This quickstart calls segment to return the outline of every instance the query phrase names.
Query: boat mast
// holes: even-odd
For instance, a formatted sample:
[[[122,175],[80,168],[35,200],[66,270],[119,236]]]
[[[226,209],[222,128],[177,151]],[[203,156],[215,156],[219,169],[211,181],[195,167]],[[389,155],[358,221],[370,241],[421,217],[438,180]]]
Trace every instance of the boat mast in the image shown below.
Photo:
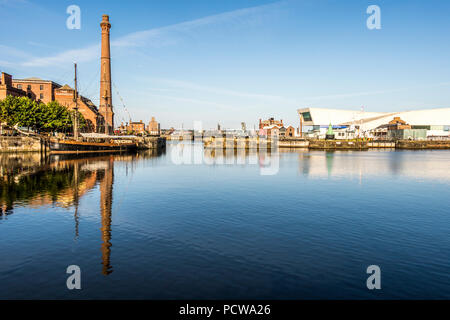
[[[77,65],[75,62],[74,66],[75,70],[75,80],[74,78],[75,85],[74,100],[75,104],[74,111],[75,111],[73,127],[74,139],[78,141],[79,135],[78,114],[78,101],[77,82]]]

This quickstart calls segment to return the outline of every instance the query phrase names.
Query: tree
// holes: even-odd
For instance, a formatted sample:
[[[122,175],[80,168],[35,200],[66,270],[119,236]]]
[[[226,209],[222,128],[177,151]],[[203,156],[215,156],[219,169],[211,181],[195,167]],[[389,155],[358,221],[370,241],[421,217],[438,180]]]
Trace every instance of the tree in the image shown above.
[[[37,102],[26,97],[17,97],[9,96],[5,99],[0,101],[0,120],[7,123],[7,125],[12,126],[19,125],[17,126],[31,128],[40,131],[64,131],[68,132],[73,130],[73,120],[75,115],[73,110],[71,110],[55,101],[49,102],[47,105],[41,102]],[[86,125],[86,121],[82,114],[78,112],[80,128],[84,128]]]

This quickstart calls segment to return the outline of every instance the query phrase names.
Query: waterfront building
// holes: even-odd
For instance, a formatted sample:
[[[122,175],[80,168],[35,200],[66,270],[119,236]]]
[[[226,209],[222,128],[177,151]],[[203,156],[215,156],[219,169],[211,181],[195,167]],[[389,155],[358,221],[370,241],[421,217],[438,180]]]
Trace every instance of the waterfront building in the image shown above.
[[[87,127],[82,131],[89,132],[97,132],[98,128],[102,125],[104,120],[102,116],[98,112],[97,108],[91,100],[83,96],[78,95],[77,104],[78,102],[78,111],[82,114],[86,121]],[[69,109],[74,109],[76,105],[74,97],[75,97],[75,90],[66,84],[63,86],[54,90],[54,100],[58,102]]]
[[[292,126],[288,126],[286,129],[285,133],[285,137],[295,137],[295,133],[296,131],[294,127]]]
[[[27,97],[33,100],[40,101],[44,103],[55,101],[70,109],[76,108],[74,99],[75,95],[75,90],[67,85],[62,86],[59,84],[50,80],[46,80],[35,77],[23,79],[15,79],[10,75],[3,72],[0,85],[0,100],[4,99],[9,95],[20,97],[21,96]],[[78,94],[78,103],[79,111],[83,116],[87,123],[87,127],[82,130],[86,132],[97,132],[104,122],[104,118],[99,112],[97,108],[91,100]]]
[[[118,133],[121,134],[127,134],[128,130],[128,123],[124,124],[123,121],[117,130]]]
[[[55,90],[61,87],[61,85],[57,83],[50,80],[45,80],[35,77],[23,79],[12,79],[13,86],[26,92],[27,97],[34,100],[41,101],[46,104],[51,101],[55,101]]]
[[[296,129],[292,126],[285,126],[282,120],[275,120],[273,117],[266,120],[259,119],[259,136],[276,136],[283,137],[292,138],[297,136]]]
[[[129,132],[132,132],[136,134],[144,134],[145,132],[145,122],[144,124],[142,120],[138,121],[140,122],[130,122],[130,123],[127,128],[128,133]]]
[[[388,130],[396,130],[407,129],[411,129],[411,125],[407,124],[406,121],[403,120],[399,117],[394,117],[394,119],[389,122],[387,126]]]
[[[259,129],[263,129],[265,127],[276,126],[280,128],[284,126],[283,124],[283,120],[275,120],[273,117],[266,120],[259,119]]]
[[[283,128],[282,132],[286,133],[285,132],[286,129],[277,125],[273,124],[274,125],[267,126],[263,126],[263,127],[259,129],[259,135],[262,136],[271,137],[276,136],[280,136],[280,130]]]
[[[17,97],[26,96],[27,96],[26,92],[20,88],[14,86],[13,83],[12,76],[9,74],[2,72],[0,82],[0,100],[6,99],[5,98],[9,95]]]
[[[399,140],[423,140],[427,138],[427,130],[425,129],[395,129],[391,130],[387,130],[387,139]]]
[[[404,131],[405,135],[414,139],[422,139],[433,136],[437,136],[450,137],[450,108],[442,108],[396,112],[367,112],[360,110],[347,110],[316,108],[305,108],[297,110],[303,127],[309,127],[308,136],[313,137],[320,137],[324,135],[330,123],[337,134],[336,128],[342,132],[354,132],[355,137],[378,138],[383,138],[388,137],[389,128],[395,128],[400,130],[419,129],[425,129],[426,133],[425,137],[418,132],[411,134],[413,132]]]
[[[160,135],[160,125],[155,119],[155,117],[152,117],[150,123],[149,121],[148,129],[149,130],[147,130],[150,135]]]

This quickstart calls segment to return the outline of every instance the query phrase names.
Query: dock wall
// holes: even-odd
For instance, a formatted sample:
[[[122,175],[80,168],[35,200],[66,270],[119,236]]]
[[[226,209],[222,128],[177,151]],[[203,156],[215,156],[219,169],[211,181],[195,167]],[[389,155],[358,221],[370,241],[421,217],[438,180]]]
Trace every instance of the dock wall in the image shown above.
[[[145,149],[164,149],[166,146],[166,138],[164,137],[140,137],[136,139],[136,141],[138,145],[138,149],[144,150]]]
[[[316,150],[314,149],[323,150],[368,150],[369,147],[367,142],[363,141],[357,141],[335,140],[310,140],[309,143],[309,149]]]
[[[44,138],[36,137],[14,136],[0,136],[0,152],[4,153],[5,152],[17,153],[18,152],[40,152],[45,153],[49,151],[48,144]],[[162,137],[140,137],[133,140],[138,143],[138,148],[143,150],[146,149],[164,149],[166,146],[166,139]]]
[[[0,152],[44,152],[46,147],[44,140],[39,138],[34,137],[12,136],[0,136]]]
[[[440,141],[440,140],[435,141],[431,140],[418,141],[410,140],[400,140],[396,142],[396,148],[399,149],[419,150],[428,149],[450,149],[450,140],[444,140]]]

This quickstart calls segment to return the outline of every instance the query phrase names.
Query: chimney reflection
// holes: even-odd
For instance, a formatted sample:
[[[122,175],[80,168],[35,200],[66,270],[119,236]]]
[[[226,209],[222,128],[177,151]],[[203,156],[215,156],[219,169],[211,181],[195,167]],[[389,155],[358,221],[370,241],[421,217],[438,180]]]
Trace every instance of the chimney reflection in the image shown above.
[[[113,172],[114,168],[114,162],[113,157],[110,157],[108,161],[106,161],[106,168],[102,170],[104,171],[103,178],[100,183],[100,200],[101,222],[102,243],[101,247],[102,255],[102,274],[107,275],[111,274],[113,271],[110,261],[111,249],[111,225],[112,203],[113,184],[114,174]]]
[[[114,161],[118,161],[126,164],[128,173],[128,166],[131,165],[131,170],[134,170],[134,162],[161,156],[165,150],[148,150],[134,154],[106,155],[102,154],[64,155],[51,155],[43,159],[41,154],[28,153],[18,154],[0,153],[0,220],[6,220],[7,216],[14,213],[14,208],[17,203],[36,209],[45,206],[52,206],[74,210],[73,216],[74,224],[74,238],[79,239],[82,211],[80,206],[81,199],[98,185],[100,190],[101,238],[102,272],[106,276],[113,272],[110,259],[111,253],[111,232],[114,173]]]

